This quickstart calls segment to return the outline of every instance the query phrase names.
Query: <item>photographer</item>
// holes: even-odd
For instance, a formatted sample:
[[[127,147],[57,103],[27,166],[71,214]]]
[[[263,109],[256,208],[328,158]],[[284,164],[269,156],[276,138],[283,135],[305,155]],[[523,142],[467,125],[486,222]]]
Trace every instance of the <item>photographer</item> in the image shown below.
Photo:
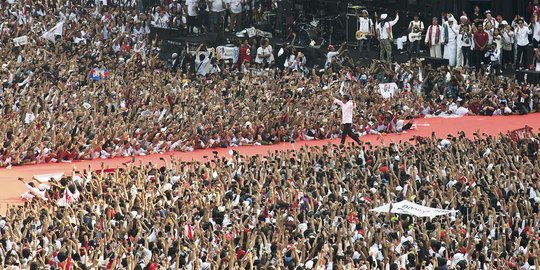
[[[489,65],[491,74],[496,75],[500,74],[500,50],[498,49],[496,44],[492,44],[489,50],[486,52],[485,57],[490,59],[490,63]]]
[[[515,99],[514,100],[514,104],[515,108],[512,110],[522,115],[524,114],[528,114],[530,111],[530,107],[529,105],[530,101],[531,91],[528,86],[524,84],[520,87],[516,86],[514,95]]]

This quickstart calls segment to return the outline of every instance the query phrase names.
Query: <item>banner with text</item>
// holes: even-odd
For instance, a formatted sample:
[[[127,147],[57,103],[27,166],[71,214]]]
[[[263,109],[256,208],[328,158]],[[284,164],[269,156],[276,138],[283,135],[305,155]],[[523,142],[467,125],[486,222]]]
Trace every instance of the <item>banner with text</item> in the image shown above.
[[[386,83],[382,84],[379,84],[380,93],[382,96],[382,97],[386,99],[392,97],[398,89],[398,87],[396,83]]]

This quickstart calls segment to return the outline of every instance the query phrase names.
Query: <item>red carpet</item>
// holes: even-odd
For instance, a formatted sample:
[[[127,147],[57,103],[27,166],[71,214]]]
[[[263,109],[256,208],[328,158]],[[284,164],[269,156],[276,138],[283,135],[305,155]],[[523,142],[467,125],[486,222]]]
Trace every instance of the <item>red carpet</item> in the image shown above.
[[[392,142],[406,141],[413,136],[430,136],[433,131],[439,137],[445,137],[449,134],[456,135],[458,131],[464,131],[469,137],[477,130],[483,133],[494,135],[527,126],[532,127],[534,133],[539,132],[540,124],[540,114],[532,114],[524,116],[508,116],[486,117],[479,116],[448,119],[439,118],[423,119],[416,119],[417,129],[403,134],[393,134],[382,137],[385,143]],[[20,202],[20,195],[27,190],[17,179],[19,176],[29,180],[33,175],[63,172],[70,173],[74,166],[82,170],[90,165],[95,169],[100,169],[103,162],[105,168],[123,167],[122,163],[129,162],[132,158],[114,158],[116,159],[85,161],[69,163],[61,163],[18,166],[10,169],[0,168],[0,181],[2,188],[0,192],[0,203],[15,203]],[[228,156],[228,149],[208,149],[192,152],[173,152],[165,154],[153,155],[135,158],[137,163],[141,160],[145,162],[160,162],[159,158],[163,157],[168,158],[172,155],[177,159],[187,160],[205,160],[204,156],[213,157],[212,151],[218,151],[220,156]],[[246,146],[235,148],[240,154],[247,155],[264,154],[277,150],[294,149],[306,145],[311,146],[328,144],[330,140],[298,142],[296,144],[286,143],[268,146]],[[377,136],[372,135],[361,138],[364,141],[369,141],[375,144],[381,143]],[[333,140],[334,144],[340,140]],[[2,207],[2,212],[6,209]]]

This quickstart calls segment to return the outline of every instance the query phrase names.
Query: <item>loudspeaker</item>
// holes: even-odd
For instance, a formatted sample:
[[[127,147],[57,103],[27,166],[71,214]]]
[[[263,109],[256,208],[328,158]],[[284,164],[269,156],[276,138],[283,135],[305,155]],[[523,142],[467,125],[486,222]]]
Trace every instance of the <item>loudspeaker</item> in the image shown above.
[[[182,30],[170,28],[150,27],[150,36],[153,40],[156,36],[162,40],[168,40],[180,42],[197,43],[204,43],[211,46],[217,45],[219,40],[218,34],[214,32],[206,33],[203,35],[195,35],[187,34]]]
[[[346,40],[348,45],[351,46],[358,46],[358,43],[356,39],[356,33],[358,25],[358,18],[356,14],[347,14],[346,25]]]
[[[540,72],[535,71],[523,70],[518,70],[517,72],[516,70],[515,78],[519,83],[523,83],[525,82],[529,84],[536,84],[539,82]]]
[[[427,66],[428,64],[432,66],[432,68],[437,68],[443,66],[449,65],[449,61],[448,59],[440,58],[425,57],[422,61],[423,66]]]

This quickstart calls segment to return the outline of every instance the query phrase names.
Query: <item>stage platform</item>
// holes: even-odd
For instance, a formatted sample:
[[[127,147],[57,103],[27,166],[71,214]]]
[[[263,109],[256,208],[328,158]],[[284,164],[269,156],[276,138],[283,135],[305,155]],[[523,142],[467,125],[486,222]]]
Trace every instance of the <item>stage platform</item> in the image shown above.
[[[495,135],[528,126],[533,128],[535,134],[539,132],[540,124],[540,113],[521,116],[497,116],[493,117],[475,116],[469,116],[449,119],[441,118],[417,119],[415,123],[418,128],[401,134],[392,134],[380,137],[373,135],[366,136],[361,139],[376,144],[405,141],[414,136],[431,136],[431,132],[435,132],[437,137],[446,138],[448,134],[456,135],[460,131],[464,131],[468,137],[472,137],[474,132],[478,130],[482,133]],[[106,168],[123,167],[122,163],[130,162],[132,158],[116,158],[104,160],[82,161],[70,163],[54,163],[19,166],[15,166],[9,169],[0,168],[0,183],[2,188],[0,192],[0,214],[6,210],[6,204],[21,203],[20,195],[27,190],[17,179],[21,177],[28,179],[37,174],[45,174],[62,172],[70,173],[74,167],[81,171],[90,165],[94,169],[100,169],[102,164]],[[219,156],[229,156],[229,149],[209,149],[190,152],[174,152],[145,156],[136,158],[137,165],[141,161],[146,162],[161,163],[160,158],[170,159],[171,154],[176,159],[180,159],[185,161],[196,160],[201,161],[213,156],[213,151],[217,151]],[[319,146],[330,143],[339,143],[339,140],[322,140],[318,141],[301,141],[294,144],[284,143],[268,146],[244,146],[233,148],[243,155],[267,154],[276,150],[297,149],[304,145],[311,146]]]

